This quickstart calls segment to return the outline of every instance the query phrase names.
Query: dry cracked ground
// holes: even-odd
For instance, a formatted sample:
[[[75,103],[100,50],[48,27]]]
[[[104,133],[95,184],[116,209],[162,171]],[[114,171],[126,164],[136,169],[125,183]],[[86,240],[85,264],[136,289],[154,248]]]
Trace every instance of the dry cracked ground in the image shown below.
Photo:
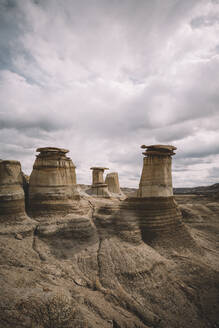
[[[36,297],[46,300],[50,299],[55,295],[64,295],[71,303],[73,315],[69,323],[50,327],[85,327],[94,328],[98,327],[141,328],[152,327],[175,328],[196,328],[219,327],[219,263],[218,258],[219,200],[207,195],[177,195],[176,199],[183,214],[183,220],[194,242],[193,246],[187,247],[186,241],[182,240],[177,245],[161,243],[151,246],[136,237],[139,233],[134,222],[129,220],[130,228],[126,231],[120,221],[120,217],[116,214],[119,201],[90,199],[81,199],[81,207],[84,213],[69,214],[64,217],[37,217],[33,219],[26,217],[20,222],[0,222],[0,302],[1,306],[0,327],[44,327],[40,324],[33,326],[27,313],[27,321],[16,312],[19,304],[28,299]],[[122,218],[126,221],[126,212]]]

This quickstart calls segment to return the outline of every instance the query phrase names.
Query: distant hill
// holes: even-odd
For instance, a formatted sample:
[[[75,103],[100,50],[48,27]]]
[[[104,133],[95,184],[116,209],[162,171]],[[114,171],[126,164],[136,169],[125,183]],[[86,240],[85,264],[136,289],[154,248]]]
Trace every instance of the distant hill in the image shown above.
[[[210,194],[219,194],[219,183],[214,184],[209,186],[201,186],[190,188],[173,188],[174,195],[175,194],[203,194],[201,195]]]
[[[178,194],[194,194],[207,195],[212,194],[210,195],[216,194],[214,195],[219,195],[219,183],[214,184],[209,186],[202,186],[194,187],[186,188],[188,187],[182,188],[173,188],[173,193],[177,195]],[[121,188],[122,191],[128,196],[132,196],[136,195],[138,189],[136,188]]]
[[[189,187],[181,188],[173,188],[173,193],[177,195],[180,194],[194,194],[207,195],[211,194],[212,195],[214,194],[219,195],[219,183],[214,184],[209,186],[203,186],[193,187],[187,188]],[[138,188],[134,188],[122,187],[121,189],[125,195],[126,194],[128,196],[133,197],[131,196],[136,196]],[[90,185],[86,185],[80,184],[80,188],[85,191],[91,187]]]

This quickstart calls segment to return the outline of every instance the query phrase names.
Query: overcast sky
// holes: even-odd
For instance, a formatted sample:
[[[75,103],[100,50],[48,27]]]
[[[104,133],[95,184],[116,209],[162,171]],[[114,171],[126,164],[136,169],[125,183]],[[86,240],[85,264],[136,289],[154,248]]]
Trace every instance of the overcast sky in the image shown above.
[[[112,171],[119,171],[121,186],[138,187],[142,165],[142,154],[139,146],[143,144],[171,144],[177,147],[177,155],[173,157],[173,181],[175,187],[206,185],[219,182],[219,0],[57,0],[0,0],[0,158],[20,160],[25,173],[30,174],[35,157],[37,147],[50,146],[63,147],[70,150],[69,155],[77,167],[77,175],[78,183],[91,183],[91,166],[107,166]]]

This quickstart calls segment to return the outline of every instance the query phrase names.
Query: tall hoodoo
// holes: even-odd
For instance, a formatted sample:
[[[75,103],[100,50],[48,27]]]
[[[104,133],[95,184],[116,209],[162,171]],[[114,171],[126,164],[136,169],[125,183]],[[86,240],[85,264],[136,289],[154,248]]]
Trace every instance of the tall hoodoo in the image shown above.
[[[105,182],[108,186],[109,191],[116,194],[121,194],[121,192],[119,182],[119,177],[117,172],[110,172],[112,173],[108,173],[106,176]]]
[[[5,218],[12,217],[18,220],[22,216],[26,216],[25,211],[25,206],[23,184],[23,180],[21,168],[21,165],[19,161],[11,160],[0,160],[0,220]]]
[[[171,168],[172,160],[171,156],[175,154],[174,151],[176,147],[169,145],[155,145],[147,146],[143,145],[140,147],[147,150],[142,154],[145,155],[143,162],[143,167],[138,193],[138,197],[169,197],[173,196],[172,181],[172,175]]]
[[[174,151],[176,147],[168,145],[156,145],[146,146],[144,145],[140,147],[147,150],[142,154],[145,155],[143,164],[143,168],[137,196],[136,198],[129,198],[122,206],[127,209],[130,216],[137,218],[141,232],[144,241],[150,244],[170,244],[175,245],[179,243],[181,248],[182,240],[183,240],[184,245],[191,243],[191,238],[181,220],[182,216],[177,204],[173,196],[172,182],[171,165],[171,156],[174,155]]]
[[[102,167],[93,167],[91,168],[92,172],[92,195],[100,197],[104,197],[109,198],[110,196],[110,195],[107,184],[105,182],[104,184],[104,179],[103,174],[105,170],[108,170],[108,168]]]
[[[73,204],[72,200],[73,200],[76,187],[76,177],[75,166],[70,158],[65,156],[69,151],[65,149],[50,147],[46,147],[44,148],[38,148],[39,155],[37,155],[30,178],[29,185],[29,206],[32,213],[38,214],[48,212],[66,212],[71,211]]]

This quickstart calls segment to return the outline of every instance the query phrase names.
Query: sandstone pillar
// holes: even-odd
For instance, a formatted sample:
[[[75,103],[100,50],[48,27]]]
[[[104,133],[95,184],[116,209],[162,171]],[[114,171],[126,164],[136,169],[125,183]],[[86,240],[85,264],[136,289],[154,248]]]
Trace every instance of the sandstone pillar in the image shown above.
[[[22,186],[23,182],[21,167],[20,162],[13,160],[0,160],[0,220],[13,217],[14,219],[18,219],[22,216],[26,216],[25,211],[25,202],[24,191]]]
[[[136,217],[139,223],[143,240],[147,243],[157,245],[172,245],[174,248],[177,244],[181,246],[191,243],[192,238],[191,238],[181,220],[182,216],[177,204],[173,197],[171,163],[171,157],[174,153],[175,147],[167,145],[158,145],[146,146],[144,145],[140,147],[147,150],[143,153],[144,157],[143,168],[138,193],[136,198],[130,198],[127,202],[128,209],[132,211],[132,215]]]
[[[91,168],[92,172],[92,189],[91,191],[92,195],[100,197],[104,197],[109,198],[110,196],[110,195],[107,184],[103,182],[105,181],[104,180],[103,176],[104,170],[108,170],[108,168],[102,167],[93,167]]]
[[[173,196],[172,181],[171,163],[172,161],[171,156],[174,155],[174,150],[176,150],[176,147],[168,145],[158,145],[146,146],[144,145],[140,147],[147,150],[142,154],[145,155],[143,162],[143,167],[138,193],[138,197],[169,197]]]
[[[29,185],[29,202],[30,212],[36,214],[50,213],[71,212],[74,203],[72,202],[76,188],[76,179],[75,166],[70,158],[65,157],[69,150],[52,147],[46,147],[44,148],[38,148],[39,155],[37,155],[30,178]]]
[[[120,189],[118,173],[116,172],[110,172],[112,173],[108,173],[106,177],[105,182],[108,186],[109,191],[116,194],[120,194],[122,193]]]

